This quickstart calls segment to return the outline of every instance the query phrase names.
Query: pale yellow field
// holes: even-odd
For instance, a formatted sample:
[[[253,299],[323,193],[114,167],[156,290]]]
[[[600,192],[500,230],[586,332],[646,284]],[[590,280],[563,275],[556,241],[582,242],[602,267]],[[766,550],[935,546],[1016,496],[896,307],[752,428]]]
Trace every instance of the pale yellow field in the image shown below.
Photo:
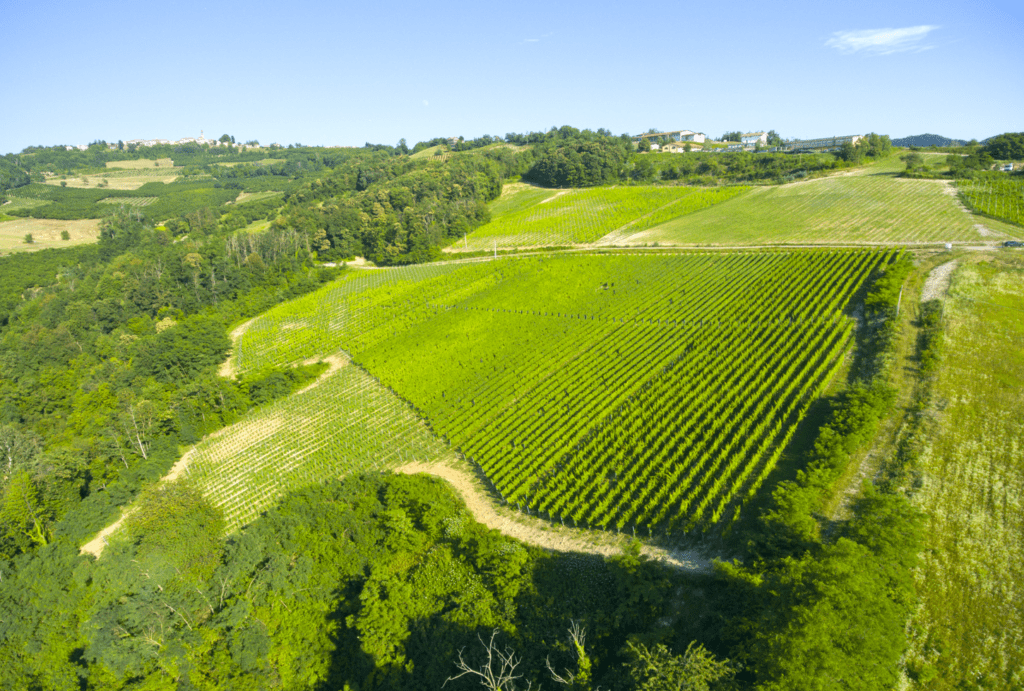
[[[173,167],[173,160],[170,158],[164,158],[155,160],[143,159],[124,161],[109,161],[105,164],[107,168],[116,169],[136,169],[159,168],[169,168]]]
[[[96,242],[99,234],[100,219],[73,220],[19,219],[0,222],[0,254],[23,251],[34,251],[50,248],[66,247]],[[24,236],[29,233],[33,235],[33,244],[24,243]],[[61,233],[64,229],[70,233],[70,240],[61,240]]]
[[[284,159],[269,158],[256,161],[251,161],[217,162],[216,165],[224,167],[232,167],[240,165],[252,164],[261,165],[268,165],[285,162]]]
[[[66,182],[66,187],[81,189],[93,189],[102,188],[114,190],[134,190],[149,182],[158,182],[169,183],[178,179],[181,169],[168,166],[164,168],[114,169],[100,174],[87,174],[76,176],[67,176],[64,180],[59,176],[47,176],[44,183],[55,186],[60,186]]]
[[[241,192],[233,203],[238,204],[258,201],[282,194],[280,191],[264,191],[252,193]],[[227,204],[232,204],[232,202],[227,202]]]

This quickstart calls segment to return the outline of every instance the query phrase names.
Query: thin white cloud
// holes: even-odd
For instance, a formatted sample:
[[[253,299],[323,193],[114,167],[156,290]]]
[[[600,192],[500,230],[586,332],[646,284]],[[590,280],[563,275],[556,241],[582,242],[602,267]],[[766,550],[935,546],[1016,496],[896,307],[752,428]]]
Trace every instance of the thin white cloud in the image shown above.
[[[424,100],[422,101],[424,106],[429,106],[429,102],[428,100]]]
[[[922,44],[929,33],[940,27],[931,25],[922,25],[896,29],[889,28],[868,30],[835,32],[825,45],[836,49],[845,54],[861,53],[877,55],[886,55],[899,52],[928,50],[933,46]]]
[[[537,38],[528,38],[523,40],[525,41],[523,42],[530,43],[534,42],[538,42],[541,40]]]

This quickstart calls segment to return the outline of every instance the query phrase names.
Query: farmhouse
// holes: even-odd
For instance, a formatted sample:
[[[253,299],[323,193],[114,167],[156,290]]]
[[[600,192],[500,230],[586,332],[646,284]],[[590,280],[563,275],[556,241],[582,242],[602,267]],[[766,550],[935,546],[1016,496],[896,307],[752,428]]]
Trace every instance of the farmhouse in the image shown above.
[[[741,135],[741,143],[745,146],[767,146],[767,134],[764,132],[755,132],[753,133],[746,133]]]
[[[680,130],[678,131],[671,131],[656,133],[647,133],[634,136],[633,141],[637,144],[641,139],[664,138],[677,142],[705,142],[705,134],[699,133],[688,130]]]
[[[794,140],[786,143],[785,148],[792,151],[811,150],[827,151],[832,150],[837,150],[847,143],[856,145],[859,140],[863,138],[863,135],[851,135],[847,136],[837,136],[807,140]]]

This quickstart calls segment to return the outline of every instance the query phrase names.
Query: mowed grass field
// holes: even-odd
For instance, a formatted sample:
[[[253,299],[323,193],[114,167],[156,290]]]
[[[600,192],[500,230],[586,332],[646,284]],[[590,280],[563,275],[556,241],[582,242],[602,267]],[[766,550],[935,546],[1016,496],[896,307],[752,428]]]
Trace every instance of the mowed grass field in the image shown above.
[[[420,151],[410,155],[410,159],[421,159],[430,158],[442,152],[448,148],[443,145],[437,145],[432,147],[426,148]]]
[[[612,237],[654,226],[672,218],[720,203],[746,191],[745,187],[706,188],[655,186],[604,187],[577,189],[544,189],[519,183],[509,185],[491,206],[492,220],[449,248],[453,252],[486,250],[494,247],[503,248],[588,244],[615,233]]]
[[[73,220],[58,220],[15,218],[10,220],[0,221],[0,253],[35,251],[50,248],[56,248],[97,242],[99,233],[99,219]],[[34,243],[24,243],[25,234],[32,234]],[[65,229],[70,235],[70,240],[61,240],[61,233]]]
[[[623,244],[702,245],[820,244],[891,244],[972,243],[1024,236],[1024,230],[1007,224],[976,217],[964,211],[957,200],[955,187],[948,181],[900,179],[895,175],[906,166],[896,157],[846,173],[774,187],[759,187],[742,196],[629,236],[622,240]]]
[[[140,170],[162,168],[169,168],[173,167],[173,161],[170,157],[160,159],[142,159],[122,161],[109,161],[105,163],[106,167],[112,169],[123,169]]]
[[[236,204],[240,204],[259,201],[269,198],[281,195],[284,192],[276,191],[264,191],[252,193],[241,192],[233,203]]]
[[[64,179],[59,176],[50,176],[45,179],[46,184],[57,186],[65,186],[69,188],[84,189],[94,189],[102,187],[114,190],[134,190],[150,182],[160,182],[169,183],[177,180],[183,168],[175,168],[170,165],[170,159],[165,159],[169,162],[166,167],[141,167],[129,169],[112,169],[99,173],[68,176]]]
[[[911,648],[906,658],[912,688],[941,691],[959,689],[1024,689],[1024,414],[1024,257],[1017,251],[1003,251],[992,261],[963,266],[955,275],[943,312],[943,342],[932,408],[924,412],[930,420],[920,461],[921,487],[914,500],[926,514],[926,543],[916,575],[920,605],[910,624]]]

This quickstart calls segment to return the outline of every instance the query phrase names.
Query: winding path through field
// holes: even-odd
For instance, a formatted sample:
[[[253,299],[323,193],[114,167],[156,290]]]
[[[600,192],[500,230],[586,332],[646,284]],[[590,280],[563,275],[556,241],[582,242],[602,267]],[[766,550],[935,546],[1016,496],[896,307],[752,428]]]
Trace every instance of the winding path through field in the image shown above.
[[[486,526],[530,545],[560,552],[582,552],[604,556],[613,556],[621,553],[627,542],[627,538],[602,532],[586,531],[554,525],[541,519],[528,518],[517,513],[514,517],[502,515],[496,508],[494,501],[488,497],[477,479],[467,472],[443,463],[422,463],[416,462],[399,467],[394,472],[406,474],[428,474],[447,481],[463,499],[474,519]],[[672,550],[645,544],[640,551],[647,557],[677,568],[697,573],[709,573],[712,569],[712,561],[693,551]]]

